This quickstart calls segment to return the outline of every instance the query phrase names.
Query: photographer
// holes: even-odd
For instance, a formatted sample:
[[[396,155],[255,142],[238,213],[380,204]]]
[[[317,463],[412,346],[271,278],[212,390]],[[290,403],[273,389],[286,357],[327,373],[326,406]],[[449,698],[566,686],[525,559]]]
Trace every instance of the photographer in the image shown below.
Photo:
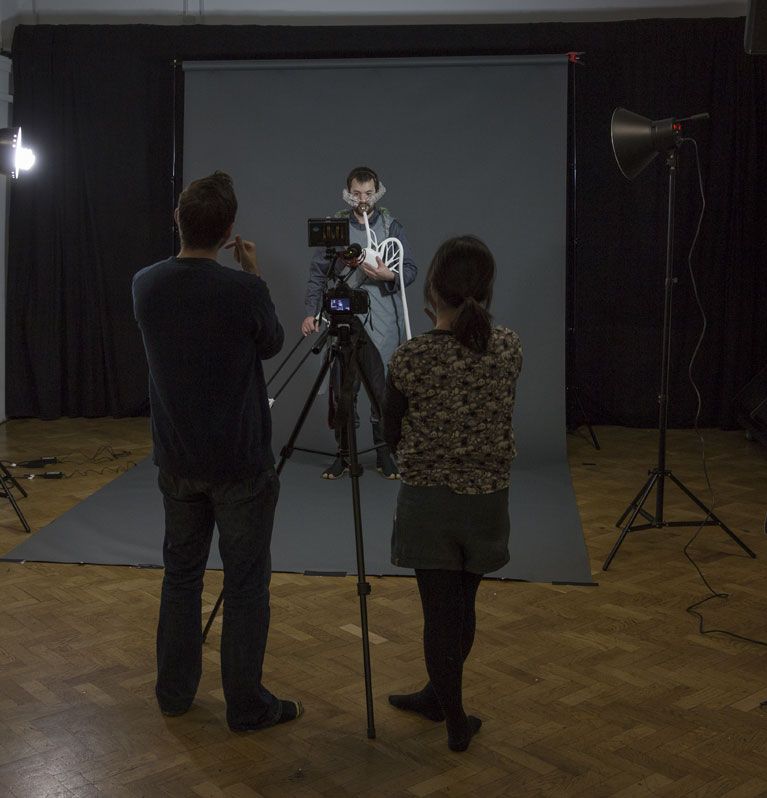
[[[379,406],[383,400],[385,381],[385,369],[393,350],[405,340],[404,314],[399,283],[394,273],[379,260],[378,269],[364,264],[354,271],[348,282],[349,288],[365,290],[369,294],[370,308],[368,313],[360,317],[364,327],[363,345],[361,349],[362,365]],[[370,228],[380,242],[389,237],[399,238],[404,251],[403,268],[405,286],[410,285],[415,280],[417,271],[403,227],[386,208],[378,207],[377,203],[386,190],[375,172],[367,167],[357,167],[349,173],[342,196],[352,209],[339,211],[337,217],[349,218],[350,243],[356,243],[365,248],[368,244],[361,204],[368,208],[368,219]],[[316,318],[327,282],[330,265],[326,259],[323,249],[318,249],[312,258],[305,298],[305,317],[300,328],[305,336],[317,331],[318,325]],[[400,475],[387,447],[377,448],[377,469],[386,479],[396,479]],[[336,479],[348,472],[348,463],[340,455],[321,475],[327,479]],[[373,439],[376,444],[384,444],[378,417],[371,416]],[[331,378],[332,397],[339,396],[338,374],[336,369]],[[347,449],[344,432],[335,434],[340,449]],[[340,259],[335,268],[340,271],[346,267]],[[358,381],[354,387],[355,398],[359,390]]]
[[[201,592],[215,523],[219,529],[219,548],[224,568],[224,609],[221,642],[221,670],[229,728],[238,731],[262,729],[300,716],[301,702],[277,699],[260,683],[269,623],[270,542],[279,487],[271,445],[271,420],[261,361],[279,353],[284,336],[265,282],[261,279],[253,244],[237,236],[230,241],[238,204],[230,176],[220,172],[193,182],[181,193],[175,215],[182,245],[178,255],[140,270],[133,279],[134,313],[142,334],[149,368],[149,385],[154,453],[165,510],[164,573],[157,637],[157,699],[163,715],[183,715],[194,701],[202,670]],[[221,246],[231,249],[242,271],[222,267],[216,259]]]
[[[473,235],[446,240],[435,253],[426,278],[425,295],[434,329],[405,343],[392,356],[387,379],[384,421],[385,438],[398,458],[402,476],[392,538],[392,564],[415,569],[424,617],[424,658],[430,681],[419,692],[388,697],[395,707],[420,713],[433,721],[446,721],[449,748],[464,751],[482,721],[464,712],[462,701],[462,668],[472,646],[475,629],[475,597],[482,575],[502,567],[508,560],[509,525],[508,502],[510,464],[515,455],[512,415],[522,356],[518,334],[504,327],[492,327],[489,312],[495,269],[492,253]]]

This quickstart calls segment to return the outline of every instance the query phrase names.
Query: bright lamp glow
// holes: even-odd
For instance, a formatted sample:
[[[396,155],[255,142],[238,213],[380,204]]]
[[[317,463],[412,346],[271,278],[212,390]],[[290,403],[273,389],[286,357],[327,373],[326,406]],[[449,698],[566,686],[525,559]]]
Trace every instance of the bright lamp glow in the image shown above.
[[[6,128],[0,129],[0,173],[9,175],[13,178],[17,178],[21,171],[27,171],[32,168],[35,162],[35,156],[32,150],[22,146],[22,133],[20,128]]]

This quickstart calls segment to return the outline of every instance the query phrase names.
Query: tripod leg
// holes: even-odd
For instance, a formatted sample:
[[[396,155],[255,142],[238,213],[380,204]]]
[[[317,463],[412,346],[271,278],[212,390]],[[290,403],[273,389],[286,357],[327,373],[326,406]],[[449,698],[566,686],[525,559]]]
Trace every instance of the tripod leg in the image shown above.
[[[287,459],[292,454],[294,445],[307,416],[316,397],[325,375],[330,367],[331,358],[329,353],[314,382],[287,443],[282,450],[280,460],[275,470],[279,476]],[[223,600],[223,590],[222,590],[206,623],[202,638],[204,644],[205,640]]]
[[[5,494],[12,506],[17,516],[25,529],[26,533],[31,533],[31,529],[17,502],[5,480],[2,480],[3,487]]]
[[[203,644],[205,642],[210,629],[223,601],[224,594],[222,589],[219,595],[209,617],[204,629],[202,637]]]
[[[653,472],[638,495],[630,507],[634,506],[628,521],[623,528],[621,533],[612,548],[601,569],[607,571],[613,559],[628,533],[630,532],[637,516],[640,512],[659,476],[657,472]],[[628,513],[628,509],[620,518],[624,519]]]
[[[692,500],[706,515],[709,518],[718,526],[744,551],[752,558],[756,558],[756,554],[730,529],[704,504],[672,473],[669,471],[668,476],[680,490]]]
[[[349,419],[350,467],[353,495],[357,565],[357,588],[360,604],[360,612],[367,715],[367,735],[369,739],[375,739],[375,733],[369,637],[366,599],[371,590],[370,584],[366,580],[364,557],[364,547],[361,524],[360,498],[359,493],[356,437],[354,427],[354,417]]]
[[[15,478],[3,463],[0,463],[0,480],[4,483],[10,481],[17,490],[21,493],[23,497],[27,497],[27,494],[25,490]]]
[[[643,486],[621,516],[616,522],[616,527],[621,528],[625,519],[635,507],[641,508],[647,497],[642,498],[646,490],[647,486],[651,481],[651,477]],[[629,525],[634,522],[632,520]]]
[[[591,437],[595,449],[599,451],[601,447],[593,428],[586,414],[580,398],[580,393],[576,390],[575,396],[577,405],[580,411],[582,417]]]
[[[362,633],[362,658],[365,674],[365,702],[367,706],[367,729],[368,739],[373,740],[376,735],[373,714],[373,691],[370,661],[370,641],[368,631],[367,597],[370,593],[370,586],[365,577],[365,546],[362,534],[362,514],[360,498],[360,474],[362,473],[357,456],[357,435],[354,412],[354,405],[351,394],[355,376],[359,375],[364,381],[364,375],[359,367],[358,338],[352,336],[350,326],[340,328],[341,358],[341,395],[338,400],[346,409],[346,437],[349,448],[349,470],[352,486],[352,507],[354,514],[354,539],[357,556],[357,594],[360,600],[360,626]]]
[[[286,461],[292,454],[295,443],[311,408],[315,400],[321,385],[330,367],[331,361],[331,353],[329,351],[325,361],[322,366],[312,386],[300,413],[297,421],[289,437],[288,441],[281,451],[281,457],[276,469],[278,475],[281,473]]]

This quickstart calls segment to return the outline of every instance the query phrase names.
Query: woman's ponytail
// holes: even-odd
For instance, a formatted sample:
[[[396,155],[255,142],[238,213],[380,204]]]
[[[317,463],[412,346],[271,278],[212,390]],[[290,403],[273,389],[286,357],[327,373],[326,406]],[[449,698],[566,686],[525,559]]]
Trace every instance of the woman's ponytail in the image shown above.
[[[426,279],[424,292],[427,303],[434,304],[438,298],[445,305],[458,310],[451,326],[457,341],[475,353],[482,354],[486,352],[492,329],[492,320],[488,309],[490,304],[495,273],[495,262],[492,254],[485,244],[475,236],[467,235],[447,240],[439,248],[432,259]]]
[[[462,304],[452,326],[454,334],[459,343],[478,354],[484,354],[487,349],[488,343],[491,333],[491,317],[487,309],[473,297],[467,297]]]

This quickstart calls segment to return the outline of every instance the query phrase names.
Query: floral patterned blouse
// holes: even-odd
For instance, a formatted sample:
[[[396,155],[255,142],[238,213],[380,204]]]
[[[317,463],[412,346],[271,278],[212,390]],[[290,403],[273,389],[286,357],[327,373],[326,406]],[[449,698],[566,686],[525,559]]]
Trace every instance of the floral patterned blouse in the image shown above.
[[[410,340],[397,349],[389,362],[383,419],[386,441],[396,455],[403,482],[415,486],[445,485],[457,493],[468,494],[490,493],[508,487],[511,463],[516,453],[512,422],[517,380],[522,366],[522,350],[517,332],[499,326],[493,328],[486,353],[479,355],[458,343],[451,331],[433,330]]]

